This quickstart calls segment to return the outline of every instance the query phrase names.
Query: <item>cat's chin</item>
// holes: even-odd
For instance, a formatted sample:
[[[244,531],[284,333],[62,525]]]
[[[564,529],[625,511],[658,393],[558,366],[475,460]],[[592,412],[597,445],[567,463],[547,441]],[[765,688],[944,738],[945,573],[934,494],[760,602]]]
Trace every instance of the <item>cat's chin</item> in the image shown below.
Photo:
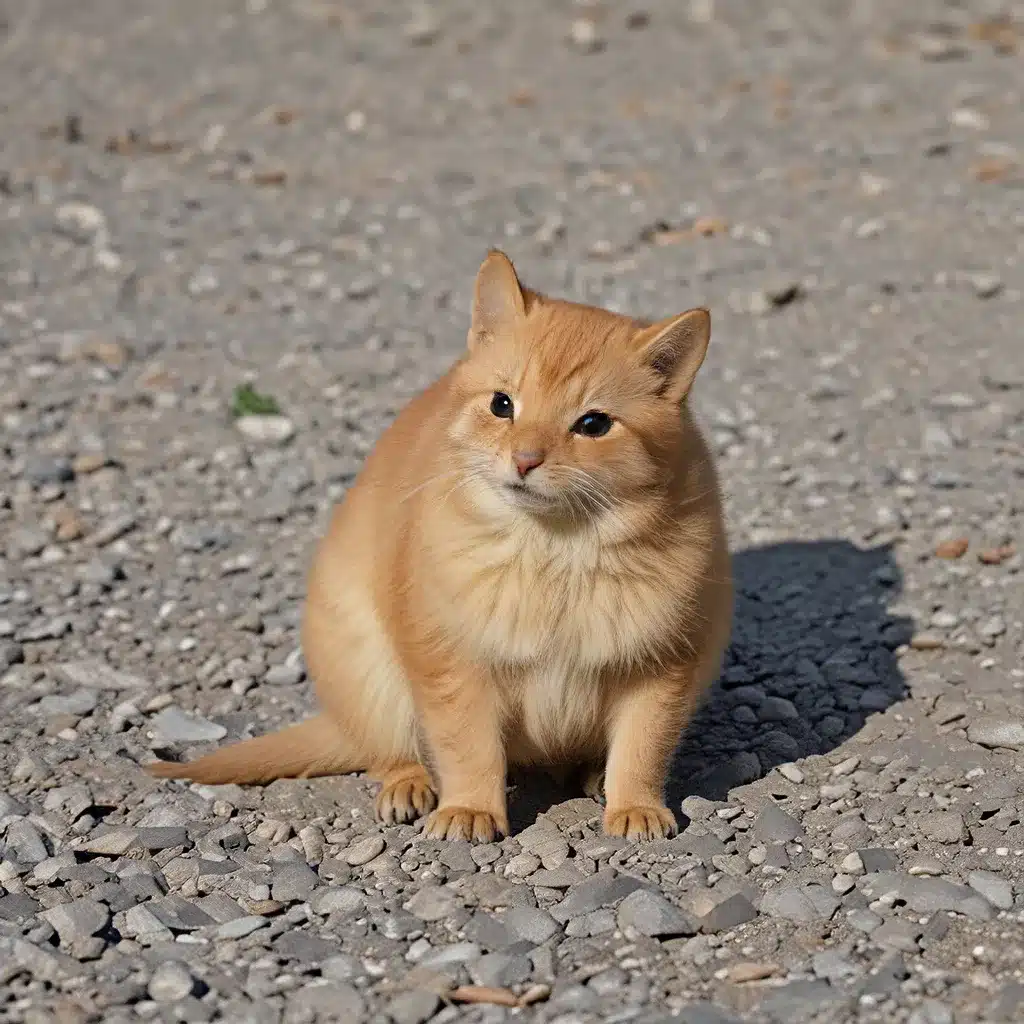
[[[558,503],[555,499],[525,484],[517,482],[506,482],[501,485],[501,492],[508,502],[514,506],[527,511],[540,512],[551,512],[557,507]]]

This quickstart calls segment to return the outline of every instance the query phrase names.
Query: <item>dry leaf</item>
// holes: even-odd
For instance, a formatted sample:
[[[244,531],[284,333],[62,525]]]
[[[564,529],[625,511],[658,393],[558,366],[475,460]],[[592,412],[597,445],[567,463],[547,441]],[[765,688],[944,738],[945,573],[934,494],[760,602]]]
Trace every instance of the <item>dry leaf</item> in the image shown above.
[[[732,965],[729,969],[729,980],[739,984],[764,980],[771,977],[779,971],[778,965],[772,963],[740,962]]]
[[[630,173],[626,179],[639,191],[649,191],[654,187],[658,180],[656,175],[649,171],[644,169],[635,169]]]
[[[287,172],[283,170],[267,170],[253,172],[251,179],[252,184],[262,187],[279,187],[285,185],[287,178]]]
[[[177,388],[178,381],[177,374],[157,364],[142,371],[135,385],[144,390],[173,391]]]
[[[162,137],[145,135],[134,129],[130,129],[125,133],[108,137],[104,146],[106,152],[121,155],[146,154],[167,154],[179,151],[182,147],[181,143]]]
[[[1006,180],[1014,169],[1015,165],[1011,160],[1004,158],[987,158],[972,165],[970,172],[972,177],[979,182],[997,182]]]
[[[878,38],[872,42],[872,49],[884,56],[896,55],[906,52],[908,46],[905,40],[890,35]]]
[[[984,549],[978,552],[978,557],[980,562],[986,565],[990,565],[994,566],[999,565],[1013,556],[1016,550],[1013,544],[1008,543],[994,548]]]
[[[529,1006],[547,999],[551,992],[551,987],[543,983],[534,983],[520,996],[516,996],[514,992],[506,988],[472,985],[459,986],[444,993],[442,997],[452,1002],[473,1003],[480,1003],[517,1008]]]
[[[72,465],[76,475],[87,475],[106,467],[109,463],[109,459],[105,454],[98,452],[87,452],[78,456],[73,460]]]
[[[969,541],[965,538],[957,538],[940,543],[935,550],[935,555],[940,558],[950,560],[960,559],[967,552],[969,545]]]
[[[66,505],[60,504],[52,509],[53,520],[56,528],[55,535],[57,540],[63,542],[70,542],[81,538],[85,531],[84,525],[75,511]]]
[[[967,31],[968,36],[977,41],[990,44],[998,55],[1009,55],[1017,52],[1021,34],[1019,27],[1010,19],[1005,17],[996,17],[969,25]]]
[[[509,989],[486,986],[464,985],[451,990],[448,994],[450,1001],[466,1003],[484,1003],[515,1008],[519,1006],[519,998]]]
[[[519,1006],[525,1007],[547,999],[551,993],[551,987],[544,983],[535,983],[528,988],[519,999]]]
[[[785,175],[788,182],[796,186],[810,184],[818,181],[818,176],[815,168],[804,165],[796,165],[786,169]]]
[[[510,104],[517,107],[531,107],[535,105],[537,101],[534,93],[528,88],[524,87],[516,90],[510,94],[509,99]]]
[[[109,369],[114,371],[122,369],[129,359],[129,353],[125,347],[117,342],[101,338],[91,338],[82,344],[77,352],[81,357],[98,361]]]
[[[728,225],[726,221],[719,217],[709,216],[699,218],[694,222],[693,229],[694,233],[701,236],[708,237],[725,233],[728,229]]]
[[[680,243],[690,236],[690,231],[682,229],[669,229],[656,231],[652,233],[649,240],[654,244],[658,246],[668,246]]]

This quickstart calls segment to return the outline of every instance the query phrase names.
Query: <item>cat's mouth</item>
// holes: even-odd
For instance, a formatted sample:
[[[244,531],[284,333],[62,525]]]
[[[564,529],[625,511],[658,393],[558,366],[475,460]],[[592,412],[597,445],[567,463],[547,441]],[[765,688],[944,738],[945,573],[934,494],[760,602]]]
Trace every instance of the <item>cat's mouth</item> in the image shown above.
[[[504,483],[504,490],[511,495],[518,504],[549,507],[555,499],[537,490],[531,486],[521,481],[508,481]]]

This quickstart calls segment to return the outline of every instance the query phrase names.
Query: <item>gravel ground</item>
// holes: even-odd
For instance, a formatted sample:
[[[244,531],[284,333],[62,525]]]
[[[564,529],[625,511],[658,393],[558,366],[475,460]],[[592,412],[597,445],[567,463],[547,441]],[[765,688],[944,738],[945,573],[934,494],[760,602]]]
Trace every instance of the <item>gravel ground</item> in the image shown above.
[[[4,1021],[471,1022],[973,1022],[1024,1018],[1024,320],[1024,4],[657,0],[617,4],[439,1],[431,8],[328,0],[8,1],[0,25],[0,567],[0,1016]],[[739,588],[735,638],[720,682],[680,749],[672,799],[684,829],[674,840],[638,845],[602,837],[597,804],[537,779],[515,779],[513,837],[486,847],[423,841],[414,827],[379,828],[363,778],[274,783],[264,790],[157,783],[138,768],[156,754],[183,756],[296,719],[312,706],[296,638],[306,563],[328,513],[397,407],[444,368],[464,344],[471,278],[488,245],[505,247],[530,285],[649,316],[706,303],[716,326],[695,402],[720,454]],[[244,383],[277,400],[279,414],[236,417]]]

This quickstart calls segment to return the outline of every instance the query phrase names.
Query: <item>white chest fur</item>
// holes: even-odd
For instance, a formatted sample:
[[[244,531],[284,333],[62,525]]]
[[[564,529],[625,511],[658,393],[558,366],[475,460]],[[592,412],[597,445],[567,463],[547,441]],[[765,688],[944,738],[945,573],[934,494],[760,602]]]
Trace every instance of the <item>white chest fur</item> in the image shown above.
[[[451,636],[457,637],[469,660],[494,673],[504,714],[510,760],[531,763],[558,762],[591,752],[602,735],[610,681],[664,653],[667,637],[676,637],[689,625],[685,611],[692,595],[674,583],[694,578],[679,561],[689,557],[683,548],[666,552],[638,545],[602,549],[590,535],[555,537],[524,529],[495,532],[481,529],[437,545],[446,550],[424,582],[430,588],[429,604]]]
[[[606,704],[606,694],[599,674],[578,665],[567,665],[554,661],[541,660],[520,670],[500,696],[504,704],[507,753],[512,764],[546,764],[581,761],[600,756],[601,740],[605,731],[602,727]]]
[[[496,665],[555,665],[586,674],[643,661],[662,646],[665,636],[676,628],[686,595],[673,592],[672,579],[680,576],[652,551],[603,551],[588,537],[538,541],[535,537],[510,535],[483,548],[464,577],[466,601],[458,614],[469,615],[472,626],[468,637],[483,658]]]

